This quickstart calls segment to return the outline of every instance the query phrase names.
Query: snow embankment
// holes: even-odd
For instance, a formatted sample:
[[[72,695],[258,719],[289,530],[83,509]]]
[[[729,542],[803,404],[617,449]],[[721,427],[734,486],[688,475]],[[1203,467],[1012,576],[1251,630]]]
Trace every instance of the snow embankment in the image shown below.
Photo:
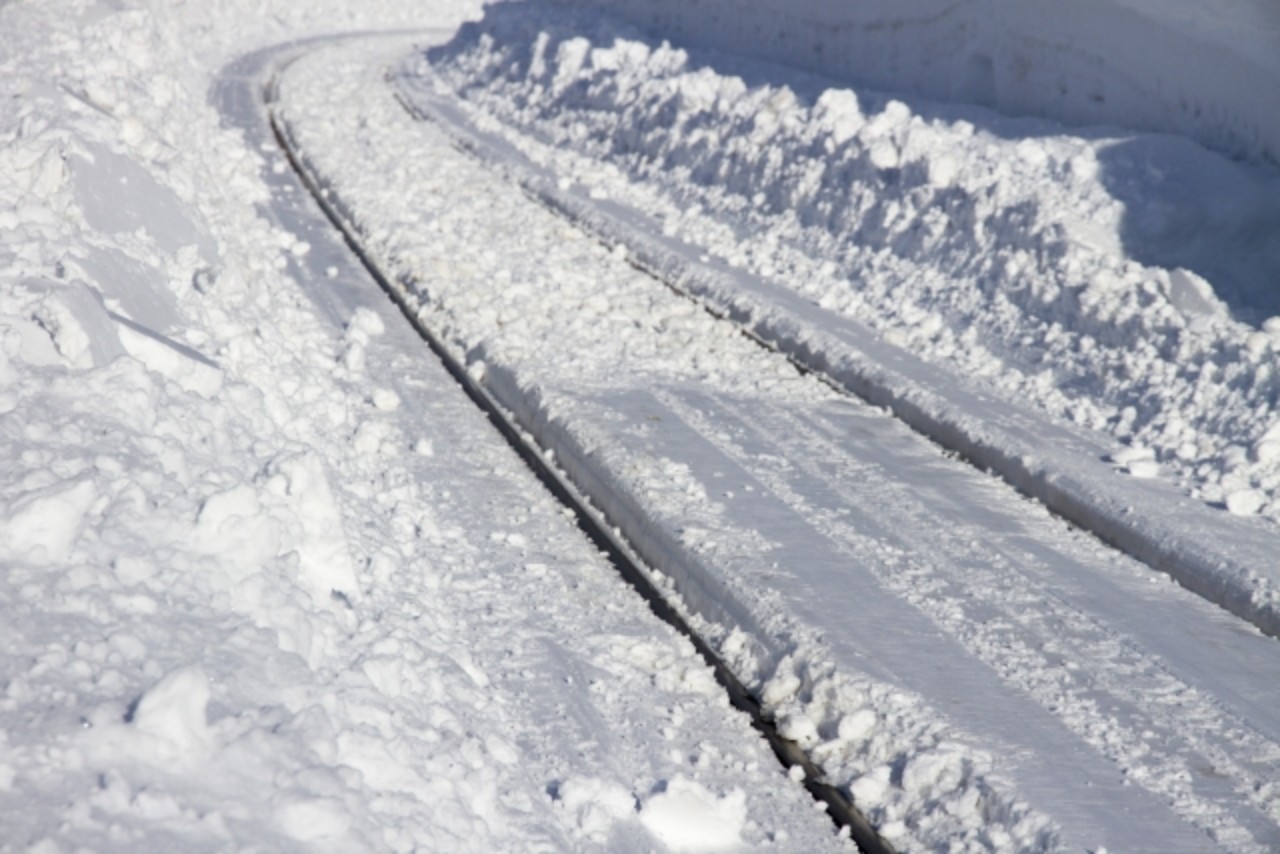
[[[1280,162],[1280,9],[1270,0],[1228,0],[1207,4],[1186,0],[1091,0],[1066,4],[1049,0],[876,0],[854,3],[813,0],[785,3],[774,0],[660,0],[639,4],[616,0],[559,0],[567,4],[605,8],[629,18],[658,35],[698,45],[736,51],[872,87],[950,101],[982,104],[1008,113],[1046,117],[1079,124],[1113,124],[1128,128],[1178,133],[1236,155]]]
[[[1094,433],[1080,466],[1052,466],[1059,482],[1093,466],[1090,503],[1117,478],[1174,480],[1193,496],[1239,515],[1280,516],[1280,420],[1274,411],[1280,331],[1273,284],[1280,276],[1280,180],[1271,171],[1232,162],[1187,140],[1161,135],[1118,136],[1107,130],[1077,132],[1040,120],[1010,120],[981,109],[907,103],[723,56],[688,54],[596,14],[563,14],[531,7],[495,9],[432,56],[428,73],[442,76],[456,93],[517,130],[510,142],[564,181],[643,211],[649,227],[725,261],[728,279],[759,280],[776,295],[760,314],[775,329],[789,329],[798,312],[775,307],[797,296],[819,332],[866,324],[881,335],[876,349],[904,348],[940,369],[965,376],[953,385],[1000,398]],[[1209,554],[1179,578],[1273,630],[1274,589],[1268,564],[1239,574]],[[1016,469],[1008,477],[1023,486],[1025,466],[1070,453],[1035,438],[1021,443],[997,440],[979,423],[977,446],[996,441]],[[1136,554],[1200,553],[1165,541],[1157,526]],[[1112,516],[1132,528],[1126,503],[1155,510],[1159,502],[1121,498]],[[717,302],[734,307],[746,299],[739,285],[725,285]],[[951,393],[927,394],[926,411]],[[1232,316],[1261,319],[1261,329]],[[1097,464],[1110,454],[1113,472]]]

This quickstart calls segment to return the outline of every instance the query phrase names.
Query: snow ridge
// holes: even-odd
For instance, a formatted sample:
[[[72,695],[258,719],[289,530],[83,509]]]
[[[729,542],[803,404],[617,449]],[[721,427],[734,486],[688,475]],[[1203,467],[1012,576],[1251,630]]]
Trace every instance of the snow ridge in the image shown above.
[[[752,130],[762,119],[749,108],[781,98],[795,104],[789,89],[747,91],[739,79],[717,82],[706,68],[689,73],[687,56],[664,45],[652,48],[596,33],[596,41],[613,47],[588,50],[585,36],[565,36],[558,49],[540,16],[537,39],[530,40],[528,11],[492,16],[492,31],[481,37],[485,47],[473,48],[479,25],[435,53],[431,68],[409,66],[400,81],[407,97],[459,132],[478,153],[518,173],[518,179],[547,202],[607,239],[626,246],[636,261],[753,329],[757,334],[871,401],[888,406],[908,423],[984,467],[988,467],[1056,511],[1270,633],[1280,633],[1280,589],[1271,558],[1277,544],[1274,533],[1177,497],[1159,477],[1157,455],[1139,442],[1119,451],[1103,437],[1065,425],[1053,425],[977,389],[966,391],[949,374],[906,354],[895,345],[909,343],[892,326],[881,342],[849,310],[825,311],[838,299],[837,284],[820,296],[811,286],[793,293],[767,260],[754,264],[738,259],[692,261],[701,251],[688,245],[705,236],[705,231],[682,229],[687,222],[668,204],[654,217],[646,216],[644,205],[653,199],[619,177],[530,143],[495,126],[482,133],[464,113],[432,95],[432,81],[441,62],[462,94],[496,108],[502,116],[542,135],[631,168],[633,174],[660,185],[670,197],[688,199],[690,183],[717,195],[726,183],[731,192],[715,199],[739,203],[750,186],[762,188],[754,197],[755,210],[774,208],[774,216],[751,218],[738,209],[721,217],[726,223],[746,219],[752,227],[777,228],[777,221],[815,216],[840,204],[856,209],[859,192],[873,207],[894,206],[903,197],[881,177],[856,186],[849,199],[831,202],[839,180],[849,179],[848,157],[866,158],[867,151],[837,153],[822,128],[831,129],[829,104],[843,103],[847,118],[858,115],[854,93],[833,88],[822,93],[810,114],[799,107],[761,144]],[[1175,290],[1168,301],[1133,308],[1119,329],[1109,315],[1119,305],[1093,296],[1083,301],[1095,310],[1079,314],[1080,304],[1064,306],[1061,297],[1048,307],[1031,294],[1038,280],[1072,281],[1080,257],[1055,223],[1036,225],[1035,207],[1049,204],[1042,194],[1011,205],[999,181],[980,192],[959,182],[956,193],[985,210],[984,217],[964,217],[973,227],[945,228],[935,246],[909,248],[893,241],[919,237],[913,225],[889,237],[867,234],[866,220],[876,221],[875,211],[843,212],[844,227],[827,218],[817,230],[842,235],[852,244],[918,259],[945,270],[954,290],[963,290],[965,270],[984,262],[983,254],[1008,252],[1011,241],[1032,242],[1040,268],[1021,269],[1014,299],[1026,297],[1021,319],[997,311],[995,318],[967,315],[965,333],[948,341],[938,333],[949,296],[940,289],[927,294],[933,347],[914,329],[910,343],[929,360],[973,359],[973,351],[983,349],[972,333],[979,324],[1044,323],[1047,315],[1060,335],[1073,338],[1076,376],[1064,385],[1087,386],[1090,370],[1108,376],[1105,362],[1098,362],[1098,342],[1108,342],[1110,356],[1137,362],[1128,342],[1146,337],[1187,344],[1189,326],[1157,333],[1163,319],[1179,317],[1177,310],[1201,311],[1206,302],[1187,310],[1188,297]],[[1155,375],[1111,374],[1120,393],[1144,399],[1164,394],[1165,371],[1179,362],[1173,357],[1162,365],[1145,365]],[[1253,370],[1256,390],[1251,409],[1268,414],[1275,374],[1266,359],[1259,364],[1232,364],[1234,371]],[[1274,491],[1274,473],[1267,474],[1269,431],[1256,441],[1249,468]],[[1246,485],[1226,495],[1227,508],[1243,515],[1261,510],[1262,500],[1244,506],[1260,490]],[[1186,409],[1197,409],[1202,423],[1223,415],[1192,404],[1176,389],[1165,404],[1183,409],[1179,416],[1166,416],[1185,431]],[[1041,394],[1028,397],[1052,411],[1052,394],[1045,396],[1044,369],[1059,370],[1046,352],[1035,357],[1041,373],[1030,378]],[[944,161],[953,174],[958,168],[946,145],[920,148],[920,170]],[[692,88],[710,93],[699,102],[697,114],[688,116],[671,106]],[[1028,207],[1034,212],[1015,228],[991,220]],[[1109,392],[1086,387],[1076,402],[1096,405]],[[559,69],[567,64],[579,70],[590,55],[597,68],[576,71],[575,83]],[[915,210],[927,219],[938,211],[930,200],[916,200]],[[615,108],[623,114],[616,130],[610,130],[602,117]],[[1010,304],[1000,286],[983,280],[999,304]],[[1192,281],[1184,269],[1166,274],[1174,284]],[[596,17],[584,22],[570,18],[575,27],[608,27]],[[1098,195],[1098,185],[1084,181],[1078,189],[1083,196]],[[811,176],[807,194],[797,190],[797,173]],[[979,358],[976,373],[993,372],[992,360]],[[1009,394],[1008,364],[996,390]],[[1200,387],[1208,369],[1190,365]],[[575,193],[565,181],[571,175],[585,188]],[[1065,320],[1083,329],[1067,334],[1059,322]],[[820,127],[813,139],[806,138],[807,122]],[[1216,300],[1204,282],[1199,283],[1206,300]],[[1233,326],[1218,314],[1223,335]],[[775,239],[778,231],[765,231],[765,243]],[[853,130],[831,131],[852,140]],[[753,251],[739,241],[730,250]],[[605,200],[610,194],[628,200],[616,203]],[[1203,332],[1205,316],[1192,317]],[[1012,361],[1024,357],[1010,347]],[[709,195],[694,191],[699,204]]]
[[[1272,408],[1280,393],[1280,316],[1274,284],[1280,277],[1280,176],[1239,166],[1181,139],[1090,131],[1077,134],[1045,122],[1005,119],[985,111],[908,103],[722,57],[686,53],[598,15],[577,15],[536,7],[497,7],[431,55],[431,66],[461,97],[550,146],[528,154],[602,196],[623,196],[662,223],[662,229],[754,273],[779,280],[835,314],[866,322],[887,339],[971,378],[1008,399],[1031,403],[1058,419],[1108,433],[1154,464],[1129,466],[1130,472],[1174,477],[1194,496],[1242,512],[1280,518],[1280,455],[1272,454],[1280,423]]]

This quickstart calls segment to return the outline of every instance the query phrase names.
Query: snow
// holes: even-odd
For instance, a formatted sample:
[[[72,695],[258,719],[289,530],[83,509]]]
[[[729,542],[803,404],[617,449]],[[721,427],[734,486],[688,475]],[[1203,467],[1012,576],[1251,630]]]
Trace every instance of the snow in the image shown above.
[[[743,792],[736,790],[718,798],[695,781],[677,776],[664,789],[651,795],[643,804],[641,810],[641,822],[672,851],[713,851],[728,850],[738,846],[741,827],[745,820],[746,806]]]
[[[208,679],[199,665],[192,665],[167,674],[140,697],[127,719],[138,731],[154,738],[165,749],[171,750],[180,756],[198,754],[208,747],[207,706],[211,696]]]
[[[928,360],[957,366],[1003,397],[1030,402],[1064,420],[1151,448],[1192,494],[1214,503],[1242,484],[1271,495],[1280,483],[1266,463],[1232,457],[1231,446],[1252,444],[1272,423],[1275,341],[1256,327],[1277,311],[1274,283],[1279,275],[1280,175],[1234,163],[1183,140],[1054,125],[856,92],[778,70],[765,83],[713,72],[705,59],[598,18],[530,13],[502,6],[433,56],[433,68],[469,100],[554,147],[526,155],[615,198],[628,178],[647,181],[666,194],[636,202],[642,212],[661,221],[663,230],[764,278],[777,279],[835,314],[868,322],[887,339]]]
[[[589,777],[632,800],[591,825],[596,846],[640,851],[661,845],[641,816],[641,798],[678,779],[740,797],[747,815],[734,830],[744,847],[786,837],[807,851],[846,847],[722,695],[690,644],[656,621],[466,400],[302,195],[277,152],[256,99],[272,62],[285,62],[308,33],[455,24],[477,9],[470,3],[239,3],[199,6],[63,1],[5,3],[0,10],[0,85],[8,106],[0,117],[0,595],[4,681],[0,682],[0,804],[6,845],[19,849],[525,850],[574,847],[580,825],[551,795],[563,780]]]
[[[368,97],[385,66],[356,47],[300,59],[280,81],[278,110],[287,137],[425,322],[642,552],[661,587],[679,595],[689,616],[788,733],[807,747],[830,779],[868,799],[862,804],[881,833],[903,848],[1012,849],[1202,847],[1209,836],[1228,848],[1263,851],[1275,839],[1274,796],[1266,784],[1275,729],[1273,698],[1256,695],[1275,642],[1241,627],[1206,602],[1050,519],[990,480],[944,457],[882,412],[852,401],[749,342],[734,323],[717,319],[630,266],[625,252],[593,242],[552,212],[595,226],[592,211],[607,207],[620,223],[639,191],[617,180],[587,206],[564,206],[540,187],[564,185],[555,175],[533,192],[553,209],[507,208],[503,172],[520,180],[528,166],[512,146],[475,160],[448,147],[502,146],[501,138],[451,135],[452,121],[411,123],[395,97]],[[1227,748],[1219,734],[1228,730],[1274,733]],[[343,149],[354,128],[362,128],[359,164]],[[636,235],[621,226],[608,236],[629,249]],[[1213,755],[1221,779],[1204,775],[1203,755]],[[1183,626],[1215,636],[1188,642]],[[1230,517],[1213,510],[1215,531]]]
[[[977,175],[988,184],[971,195],[992,217],[961,229],[896,169],[868,183],[862,202],[839,182],[852,173],[827,162],[863,157],[857,144],[827,156],[804,135],[814,122],[792,120],[792,133],[751,148],[741,142],[759,122],[751,104],[795,101],[790,88],[816,90],[819,83],[774,70],[786,82],[749,91],[736,77],[722,84],[744,106],[704,111],[683,126],[652,117],[666,115],[670,82],[648,73],[655,63],[681,79],[709,80],[707,67],[682,76],[682,64],[703,62],[666,47],[630,42],[600,18],[577,18],[509,8],[489,13],[484,45],[476,48],[477,27],[463,30],[422,78],[410,71],[408,96],[424,99],[446,124],[459,126],[466,145],[530,165],[520,181],[549,204],[611,241],[620,241],[645,268],[656,270],[717,310],[742,319],[755,334],[866,397],[891,407],[900,419],[991,469],[1062,514],[1143,557],[1205,596],[1273,633],[1279,628],[1274,534],[1209,519],[1200,502],[1118,481],[1096,462],[1123,452],[1116,440],[1154,449],[1153,459],[1123,470],[1147,481],[1160,474],[1195,497],[1224,508],[1227,493],[1253,488],[1264,496],[1254,510],[1268,516],[1266,497],[1276,482],[1255,457],[1240,454],[1269,423],[1274,375],[1264,333],[1208,312],[1209,284],[1181,268],[1148,271],[1170,282],[1170,295],[1143,284],[1141,294],[1157,298],[1138,311],[1133,292],[1116,286],[1137,267],[1127,251],[1141,246],[1095,228],[1096,210],[1086,210],[1090,194],[1101,197],[1097,180],[1062,194],[1052,178],[1023,181],[1007,171],[1039,148],[1019,140],[1007,157],[990,160],[991,139],[981,145]],[[567,43],[596,32],[602,45],[592,55],[612,56],[615,51],[636,61],[629,74],[614,58],[559,95],[521,77],[524,47],[547,50],[548,32],[561,32]],[[536,133],[503,139],[480,129],[429,92],[438,70],[469,68],[461,92]],[[956,146],[918,146],[919,162],[973,152],[971,121],[958,120]],[[1228,198],[1251,199],[1256,190],[1244,180],[1222,181],[1216,208],[1231,209]],[[1273,274],[1265,261],[1249,273],[1251,300],[1266,300]],[[630,200],[606,209],[575,199],[569,174],[583,184],[582,196]],[[1217,266],[1249,265],[1268,253],[1217,253]],[[612,103],[628,117],[616,136],[598,106]],[[1270,239],[1272,217],[1247,221],[1240,231]],[[764,186],[781,197],[771,205],[764,192],[744,208],[745,187]],[[735,115],[713,146],[706,143],[720,114]],[[906,117],[905,104],[889,100],[880,116]],[[1229,548],[1212,545],[1216,530],[1231,529]],[[1061,240],[1088,225],[1089,242]],[[1206,152],[1219,174],[1242,178]],[[636,127],[651,128],[641,145],[632,139]],[[558,148],[539,146],[534,136],[560,140]],[[1135,195],[1146,206],[1164,190]],[[922,221],[929,221],[933,238],[920,239]],[[1055,420],[1024,411],[1028,402]],[[607,164],[631,166],[629,177]]]
[[[1266,7],[1237,0],[1209,15],[1191,3],[1097,0],[1066,14],[1046,4],[961,3],[939,18],[933,4],[734,3],[663,4],[624,9],[678,41],[713,42],[844,78],[847,83],[664,43],[592,11],[490,7],[469,0],[184,4],[123,0],[9,0],[0,10],[0,412],[0,825],[14,850],[267,848],[274,850],[851,850],[738,712],[689,642],[657,619],[468,400],[312,204],[271,134],[261,94],[269,82],[291,138],[437,336],[648,562],[651,580],[762,701],[771,717],[901,850],[1268,850],[1280,845],[1280,669],[1272,638],[1090,538],[742,334],[744,300],[780,299],[764,318],[821,354],[856,321],[914,401],[939,401],[1026,469],[1075,458],[1101,516],[1126,503],[1204,565],[1201,591],[1251,618],[1276,610],[1274,578],[1244,558],[1268,551],[1280,513],[1280,422],[1275,415],[1279,267],[1275,26]],[[706,292],[726,299],[721,319],[630,265],[654,234],[682,269],[731,271]],[[395,94],[454,109],[444,126],[414,121]],[[490,152],[488,162],[453,147],[463,126]],[[515,188],[538,169],[561,195]]]

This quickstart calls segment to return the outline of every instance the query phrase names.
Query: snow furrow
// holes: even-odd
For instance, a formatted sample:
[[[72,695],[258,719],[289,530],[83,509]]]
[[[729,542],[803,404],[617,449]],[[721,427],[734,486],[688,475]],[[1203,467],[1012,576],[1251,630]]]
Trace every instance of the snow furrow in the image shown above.
[[[309,59],[282,80],[280,114],[305,156],[349,211],[372,255],[413,288],[414,312],[520,422],[659,572],[654,581],[680,598],[695,627],[760,699],[783,733],[801,743],[895,845],[984,849],[1155,846],[1167,850],[1266,850],[1280,839],[1275,773],[1280,754],[1276,714],[1274,641],[1049,516],[867,406],[840,395],[744,340],[733,323],[719,322],[557,220],[449,146],[438,126],[410,122],[379,83],[381,71],[354,50]]]

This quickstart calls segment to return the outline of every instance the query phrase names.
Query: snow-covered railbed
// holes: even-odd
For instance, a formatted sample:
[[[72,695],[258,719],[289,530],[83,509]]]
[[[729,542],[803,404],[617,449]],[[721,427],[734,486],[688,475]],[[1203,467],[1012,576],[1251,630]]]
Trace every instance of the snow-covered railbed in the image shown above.
[[[702,246],[685,242],[658,218],[586,185],[575,185],[544,163],[534,163],[502,136],[482,130],[431,71],[414,58],[393,77],[399,94],[413,114],[439,122],[460,144],[505,173],[532,194],[610,244],[626,251],[631,261],[730,318],[807,369],[816,371],[870,402],[888,407],[903,421],[945,447],[994,472],[1054,511],[1273,635],[1280,635],[1280,571],[1273,557],[1280,549],[1280,532],[1272,525],[1223,515],[1217,508],[1181,494],[1167,479],[1150,476],[1159,469],[1147,449],[1120,448],[1111,436],[1057,421],[1039,409],[1006,399],[942,366],[921,359],[893,339],[882,339],[860,320],[837,313],[778,282],[706,254]],[[531,147],[537,144],[508,131],[507,137]]]
[[[1257,329],[1230,319],[1227,311],[1258,322],[1273,312],[1280,273],[1280,175],[1237,165],[1184,141],[1103,130],[1081,134],[1044,122],[1006,120],[982,110],[906,105],[879,95],[824,88],[825,82],[716,55],[691,57],[600,16],[550,12],[535,6],[495,9],[425,61],[407,61],[396,80],[407,101],[453,128],[468,146],[509,169],[526,187],[665,278],[954,450],[997,473],[1055,510],[1272,634],[1280,633],[1280,533],[1272,523],[1223,515],[1270,515],[1280,424],[1275,415],[1278,317]],[[715,62],[745,76],[717,73]]]
[[[691,645],[655,619],[441,369],[298,186],[270,135],[259,99],[263,53],[232,66],[209,98],[205,91],[227,58],[309,28],[348,29],[420,22],[424,4],[375,3],[112,4],[45,1],[0,5],[0,448],[0,850],[534,851],[744,847],[849,850],[723,695]],[[442,6],[433,18],[447,24],[465,11]]]
[[[374,257],[420,301],[419,316],[530,429],[661,573],[708,638],[775,714],[783,731],[802,743],[891,840],[910,847],[1068,848],[1265,850],[1280,841],[1280,723],[1275,642],[1143,566],[1070,529],[1003,485],[949,458],[879,410],[834,392],[640,272],[454,148],[439,127],[411,120],[382,82],[383,66],[355,46],[302,58],[280,81],[280,112],[307,161],[351,214]]]

